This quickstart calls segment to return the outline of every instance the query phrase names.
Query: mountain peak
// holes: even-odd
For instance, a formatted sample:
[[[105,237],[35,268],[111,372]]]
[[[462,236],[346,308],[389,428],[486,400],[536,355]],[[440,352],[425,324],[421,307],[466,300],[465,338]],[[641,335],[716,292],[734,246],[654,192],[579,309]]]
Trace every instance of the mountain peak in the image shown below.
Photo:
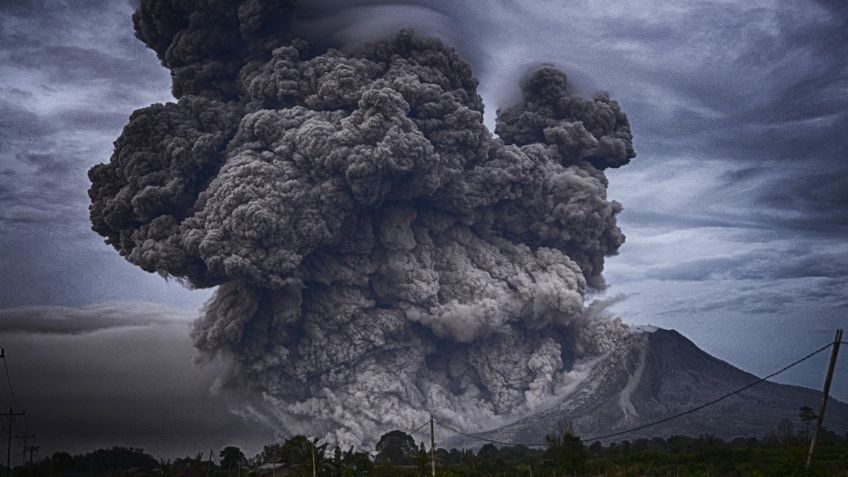
[[[553,431],[560,422],[567,420],[572,423],[576,432],[585,439],[626,430],[672,416],[716,399],[756,381],[757,377],[705,352],[676,330],[652,327],[635,329],[620,347],[608,353],[594,364],[587,378],[557,405],[521,419],[502,427],[477,434],[493,440],[528,444],[544,442],[544,436]],[[628,440],[675,435],[713,435],[726,439],[767,435],[783,418],[797,423],[799,409],[803,406],[817,407],[821,397],[820,391],[765,381],[708,407],[680,418],[615,437],[609,440]],[[824,426],[838,432],[848,431],[848,405],[832,398]],[[466,439],[455,439],[448,442],[455,446],[478,447],[482,443]]]

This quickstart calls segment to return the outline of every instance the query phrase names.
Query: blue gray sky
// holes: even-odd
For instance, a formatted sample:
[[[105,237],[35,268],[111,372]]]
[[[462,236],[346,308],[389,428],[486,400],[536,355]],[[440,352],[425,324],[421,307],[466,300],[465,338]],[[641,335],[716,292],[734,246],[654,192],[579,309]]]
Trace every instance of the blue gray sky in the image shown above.
[[[563,68],[582,91],[607,90],[630,116],[638,157],[628,166],[610,172],[610,196],[625,205],[619,222],[628,239],[617,257],[608,259],[606,296],[619,299],[612,309],[626,322],[677,329],[707,351],[755,374],[766,374],[829,341],[835,327],[848,325],[848,51],[848,4],[837,0],[626,1],[420,2],[366,2],[327,23],[338,38],[377,35],[410,25],[454,43],[475,68],[491,126],[496,108],[509,106],[518,96],[518,83],[529,68],[548,62]],[[237,441],[255,444],[264,438],[227,413],[223,404],[207,393],[217,371],[192,364],[188,324],[211,292],[191,291],[128,264],[89,229],[86,170],[109,159],[112,143],[134,109],[171,99],[169,74],[132,34],[131,2],[11,0],[0,5],[0,340],[18,371],[18,399],[31,403],[31,427],[61,424],[84,429],[82,415],[62,410],[87,401],[101,431],[119,418],[114,402],[174,409],[174,416],[160,421],[131,421],[138,443],[155,451],[172,448],[153,437],[169,426],[204,429],[209,438],[192,451]],[[822,384],[825,356],[778,379],[815,388]],[[835,395],[848,400],[848,380],[836,378]],[[43,396],[45,377],[55,383],[56,395]],[[110,444],[105,433],[102,442],[81,441],[80,448]],[[323,12],[345,2],[318,0]],[[63,386],[74,390],[73,396],[58,399]],[[41,442],[47,448],[67,445],[62,442]],[[227,432],[213,432],[224,422]]]

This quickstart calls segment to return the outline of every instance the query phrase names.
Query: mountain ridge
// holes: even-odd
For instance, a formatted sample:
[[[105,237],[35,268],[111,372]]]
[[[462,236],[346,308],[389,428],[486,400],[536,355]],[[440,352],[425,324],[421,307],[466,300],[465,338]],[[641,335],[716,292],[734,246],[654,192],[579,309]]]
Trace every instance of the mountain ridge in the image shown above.
[[[658,328],[638,329],[624,340],[620,348],[607,354],[593,366],[587,378],[564,399],[555,405],[497,428],[474,434],[495,441],[534,445],[544,443],[544,436],[554,431],[559,423],[568,420],[578,435],[587,440],[642,426],[680,413],[714,400],[761,379],[703,351],[677,331]],[[678,435],[711,435],[725,439],[740,437],[762,437],[774,430],[781,420],[788,419],[797,425],[799,408],[806,405],[818,411],[822,392],[799,386],[764,381],[694,413],[653,426],[602,440],[606,442]],[[831,396],[824,424],[826,428],[839,432],[848,432],[848,405]],[[485,442],[462,436],[445,439],[450,446],[478,447]]]

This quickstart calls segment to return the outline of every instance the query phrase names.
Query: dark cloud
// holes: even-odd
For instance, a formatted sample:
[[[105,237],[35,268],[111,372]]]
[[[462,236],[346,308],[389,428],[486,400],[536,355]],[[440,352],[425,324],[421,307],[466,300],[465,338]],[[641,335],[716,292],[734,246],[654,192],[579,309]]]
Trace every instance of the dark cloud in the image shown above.
[[[640,55],[619,58],[631,66],[649,89],[662,92],[633,102],[641,93],[634,87],[635,95],[622,95],[637,127],[640,149],[647,155],[699,157],[751,164],[768,163],[773,161],[800,162],[833,173],[845,174],[841,164],[848,146],[846,136],[833,133],[848,126],[848,98],[844,93],[844,84],[848,76],[848,54],[838,46],[847,42],[844,15],[836,15],[797,2],[783,1],[775,8],[741,7],[732,15],[704,4],[676,13],[672,24],[675,31],[669,33],[667,24],[640,24],[636,21],[624,26],[611,22],[603,32],[610,45],[627,38],[644,47]],[[664,34],[665,38],[653,37],[651,31]]]
[[[38,435],[42,456],[57,450],[80,452],[117,445],[140,447],[166,458],[216,449],[235,443],[252,452],[258,451],[262,443],[273,440],[273,431],[247,424],[239,417],[228,412],[223,401],[209,394],[216,376],[225,372],[223,363],[215,362],[200,368],[192,363],[193,348],[186,332],[192,312],[168,309],[152,303],[115,303],[83,308],[55,307],[30,307],[0,310],[0,339],[6,351],[17,399],[26,407],[28,428]]]
[[[117,302],[77,308],[58,306],[25,306],[14,308],[0,309],[0,334],[18,333],[27,334],[83,334],[118,328],[135,327],[148,327],[154,325],[169,325],[181,322],[187,328],[191,315],[146,303],[136,302]]]
[[[51,224],[51,228],[85,220],[87,205],[79,187],[93,153],[106,155],[113,136],[127,119],[129,106],[120,107],[150,96],[148,89],[167,76],[132,57],[144,49],[137,45],[128,50],[114,40],[121,35],[132,38],[131,31],[103,30],[102,26],[117,23],[131,24],[129,6],[106,8],[110,3],[80,2],[58,5],[47,2],[4,2],[0,15],[0,38],[5,75],[1,91],[8,92],[0,104],[0,157],[7,173],[0,179],[0,222],[7,231],[20,224]],[[103,38],[89,41],[93,31],[103,32]],[[35,31],[50,31],[52,35],[34,35]]]
[[[35,167],[35,173],[39,175],[55,175],[66,176],[72,169],[72,162],[55,156],[51,154],[41,153],[28,153],[23,156],[23,160],[27,163]]]
[[[717,176],[716,196],[724,195],[732,197],[736,200],[744,200],[751,209],[745,210],[744,224],[761,229],[783,229],[784,234],[795,236],[807,235],[811,240],[823,235],[842,236],[848,229],[848,168],[841,164],[832,168],[785,164],[769,160],[752,167],[729,170]]]
[[[88,109],[80,108],[66,109],[51,116],[51,122],[65,126],[64,130],[73,129],[81,133],[84,133],[89,130],[100,131],[114,131],[117,125],[121,124],[127,119],[127,115],[122,112],[110,111],[92,111]]]
[[[59,128],[48,120],[19,104],[15,104],[7,101],[0,101],[0,138],[4,139],[0,145],[0,153],[8,151],[12,143],[19,143],[31,140],[42,138],[59,130]]]
[[[759,205],[796,214],[798,224],[842,233],[848,225],[848,167],[831,172],[814,172],[810,174],[797,174],[790,182],[783,179],[773,179],[765,183],[756,201]]]
[[[144,273],[127,263],[115,252],[104,246],[99,238],[91,232],[87,222],[75,221],[64,225],[42,214],[56,214],[53,210],[42,212],[32,210],[16,212],[15,222],[7,221],[9,225],[0,231],[0,250],[4,251],[0,264],[0,273],[4,285],[0,290],[0,306],[15,307],[26,305],[59,305],[76,306],[108,301],[143,300],[171,306],[198,307],[211,295],[208,291],[187,291],[176,282],[163,280],[159,275]],[[44,223],[53,225],[51,230],[45,230]]]
[[[34,47],[19,47],[12,51],[5,60],[16,68],[34,70],[45,77],[47,81],[54,84],[85,83],[100,80],[107,80],[111,82],[120,82],[125,88],[131,85],[138,85],[160,79],[162,75],[157,69],[152,69],[145,63],[136,61],[131,58],[115,56],[113,52],[105,52],[95,48],[85,48],[74,46],[61,46],[46,45]]]
[[[99,247],[88,229],[85,171],[99,158],[108,158],[111,143],[133,108],[167,97],[167,73],[157,67],[155,57],[132,37],[130,6],[120,2],[80,1],[68,2],[26,1],[0,3],[0,61],[4,65],[0,84],[0,200],[0,246],[4,251],[0,266],[5,281],[0,294],[0,306],[53,303],[70,304],[88,303],[93,299],[152,298],[154,288],[170,303],[175,298],[172,290],[152,278],[129,274],[113,256]],[[134,286],[120,287],[122,294],[107,291],[106,283],[119,276],[136,282],[141,295],[133,293]]]
[[[816,277],[841,279],[848,283],[848,259],[843,251],[833,251],[825,247],[824,251],[811,248],[780,250],[784,260],[774,261],[774,250],[760,249],[745,253],[741,253],[730,256],[720,256],[681,261],[675,264],[650,268],[646,276],[653,279],[696,281],[724,279],[769,281],[796,278]]]

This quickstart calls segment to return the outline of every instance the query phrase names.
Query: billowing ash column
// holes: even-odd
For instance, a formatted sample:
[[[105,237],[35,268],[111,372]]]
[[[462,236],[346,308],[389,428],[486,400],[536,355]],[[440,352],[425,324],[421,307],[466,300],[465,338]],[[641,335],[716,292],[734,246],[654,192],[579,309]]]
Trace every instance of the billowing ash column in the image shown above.
[[[287,24],[296,2],[250,0],[144,1],[134,17],[137,34],[172,72],[177,102],[136,110],[116,143],[111,161],[90,170],[92,227],[132,263],[195,287],[219,287],[194,326],[193,338],[200,351],[225,353],[236,362],[227,386],[261,397],[261,413],[292,433],[321,434],[343,444],[370,442],[389,428],[415,425],[430,411],[470,431],[506,420],[555,400],[575,361],[603,353],[622,325],[586,318],[583,301],[589,287],[601,288],[604,257],[615,253],[625,239],[615,223],[621,205],[606,198],[605,168],[625,165],[634,155],[627,118],[615,102],[603,95],[588,99],[570,95],[564,73],[541,67],[526,78],[524,103],[500,112],[494,137],[483,124],[483,108],[470,67],[448,46],[406,31],[352,53],[311,51],[305,41],[288,38]]]

